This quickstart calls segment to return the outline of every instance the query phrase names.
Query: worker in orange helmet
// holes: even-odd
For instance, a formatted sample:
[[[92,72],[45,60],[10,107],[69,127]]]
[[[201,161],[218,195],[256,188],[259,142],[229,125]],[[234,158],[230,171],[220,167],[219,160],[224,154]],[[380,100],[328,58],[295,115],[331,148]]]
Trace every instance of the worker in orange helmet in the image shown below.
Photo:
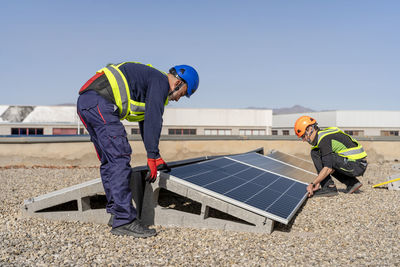
[[[304,141],[308,142],[312,146],[311,153],[311,157],[318,174],[314,181],[307,188],[308,196],[333,196],[338,194],[337,189],[331,177],[331,175],[347,186],[346,191],[349,194],[356,192],[363,184],[355,177],[363,175],[368,165],[366,159],[367,155],[362,146],[354,138],[335,127],[330,127],[323,130],[319,128],[316,120],[309,116],[301,116],[295,123],[294,129],[296,135]]]

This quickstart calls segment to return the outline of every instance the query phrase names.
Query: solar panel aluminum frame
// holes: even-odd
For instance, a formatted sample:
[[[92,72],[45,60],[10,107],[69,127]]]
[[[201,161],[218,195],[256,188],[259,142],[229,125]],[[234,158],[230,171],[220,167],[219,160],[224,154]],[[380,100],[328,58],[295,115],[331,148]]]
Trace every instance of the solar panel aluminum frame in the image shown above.
[[[220,194],[208,189],[189,182],[169,174],[161,173],[162,176],[173,181],[181,184],[205,194],[216,198],[229,203],[247,210],[267,218],[280,222],[284,224],[288,224],[293,217],[304,202],[307,196],[306,192],[299,202],[286,219],[275,215],[266,211],[259,209],[245,203]],[[201,164],[212,161],[217,159],[226,158],[233,161],[238,162],[245,165],[282,177],[307,185],[307,183],[302,182],[287,176],[276,173],[253,165],[249,164],[233,159],[228,156],[217,158],[197,163],[197,164]],[[270,206],[276,202],[279,198],[270,205]],[[285,192],[291,188],[289,187]]]

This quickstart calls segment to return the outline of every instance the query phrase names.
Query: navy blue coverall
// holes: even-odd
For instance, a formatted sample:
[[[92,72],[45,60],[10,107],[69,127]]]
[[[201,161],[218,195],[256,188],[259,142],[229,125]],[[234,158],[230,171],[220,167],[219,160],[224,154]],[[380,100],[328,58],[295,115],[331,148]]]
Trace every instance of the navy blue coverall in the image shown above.
[[[77,103],[77,112],[86,128],[94,145],[101,164],[100,171],[102,181],[108,202],[106,208],[108,213],[114,214],[113,228],[132,222],[136,217],[137,213],[132,204],[132,194],[129,187],[131,170],[130,161],[132,152],[125,129],[119,118],[119,111],[112,98],[107,98],[97,93],[96,89],[110,85],[105,75],[97,74],[84,85],[85,91],[79,97]],[[170,88],[167,76],[154,68],[138,63],[126,63],[119,67],[127,80],[130,90],[131,99],[140,102],[145,102],[145,114],[144,121],[139,122],[140,131],[147,153],[147,158],[156,158],[160,157],[158,146],[163,120],[164,105]]]

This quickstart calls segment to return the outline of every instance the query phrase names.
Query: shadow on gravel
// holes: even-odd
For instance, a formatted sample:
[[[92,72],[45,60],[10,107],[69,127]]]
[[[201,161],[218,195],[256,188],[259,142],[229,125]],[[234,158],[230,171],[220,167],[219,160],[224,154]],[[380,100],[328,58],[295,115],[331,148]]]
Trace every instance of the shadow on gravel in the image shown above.
[[[375,187],[374,190],[388,190],[388,187]]]
[[[338,189],[338,193],[339,192],[346,194],[347,194],[346,189]],[[359,194],[363,193],[363,190],[360,189],[355,192],[351,194]]]
[[[158,204],[164,209],[171,209],[183,212],[200,215],[201,213],[201,208],[202,204],[189,198],[185,197],[173,192],[163,188],[161,188],[159,194]],[[209,207],[208,213],[208,217],[220,219],[230,221],[247,225],[255,225],[253,224],[241,219],[216,209]]]
[[[282,223],[278,222],[275,221],[274,230],[274,231],[287,232],[287,233],[291,232],[292,227],[297,217],[301,212],[306,204],[308,200],[308,197],[301,206],[293,217],[291,221],[286,225]]]

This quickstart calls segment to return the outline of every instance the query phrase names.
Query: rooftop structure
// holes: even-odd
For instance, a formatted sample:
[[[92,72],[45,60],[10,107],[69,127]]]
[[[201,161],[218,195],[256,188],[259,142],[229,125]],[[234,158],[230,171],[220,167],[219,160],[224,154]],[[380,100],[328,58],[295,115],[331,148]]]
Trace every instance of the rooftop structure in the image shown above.
[[[358,111],[352,110],[339,110],[335,111],[328,111],[316,112],[300,113],[277,115],[273,115],[273,120],[272,135],[294,135],[294,131],[293,129],[295,121],[301,116],[306,115],[310,116],[317,120],[319,127],[323,128],[335,126],[352,135],[357,136],[398,136],[400,129],[400,111],[396,111],[362,110]]]
[[[346,110],[329,111],[273,115],[271,109],[215,109],[171,108],[167,107],[164,113],[162,135],[234,135],[249,136],[256,135],[260,136],[271,135],[294,135],[293,126],[297,118],[303,115],[308,115],[316,119],[321,128],[335,126],[354,136],[398,136],[400,131],[400,111]],[[0,135],[71,135],[87,133],[76,113],[76,106],[14,106],[0,105]],[[140,134],[138,124],[133,122],[123,121],[128,134],[136,135]]]
[[[272,110],[268,109],[200,109],[178,108],[165,108],[162,135],[269,135],[272,127]],[[76,106],[0,106],[0,135],[52,135],[85,134],[86,132],[76,112]],[[138,123],[133,122],[123,121],[128,134],[139,134],[139,130]]]

